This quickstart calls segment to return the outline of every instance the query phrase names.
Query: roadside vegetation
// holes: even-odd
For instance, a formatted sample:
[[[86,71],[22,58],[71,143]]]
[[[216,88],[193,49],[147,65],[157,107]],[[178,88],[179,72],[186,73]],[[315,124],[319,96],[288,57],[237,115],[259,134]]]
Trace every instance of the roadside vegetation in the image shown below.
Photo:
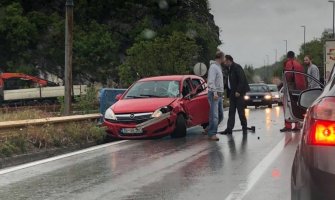
[[[0,158],[23,154],[37,152],[57,148],[77,147],[79,148],[84,145],[93,144],[91,145],[103,143],[106,134],[104,128],[97,126],[97,121],[82,121],[80,122],[75,122],[60,124],[46,124],[43,126],[32,126],[20,129],[4,130],[0,130]],[[0,122],[47,118],[60,116],[63,108],[64,101],[60,98],[61,104],[56,107],[52,106],[51,112],[50,112],[42,106],[38,108],[31,107],[5,108],[0,109]],[[97,113],[98,109],[97,90],[93,87],[88,87],[86,95],[83,95],[76,98],[76,102],[73,106],[74,110],[74,114],[80,114]]]
[[[9,157],[14,155],[18,155],[28,153],[32,153],[50,149],[60,148],[75,147],[81,148],[79,147],[89,144],[100,144],[104,141],[105,135],[105,128],[97,126],[96,122],[88,121],[83,122],[76,122],[64,124],[59,124],[55,125],[51,124],[46,124],[43,126],[32,126],[25,128],[17,130],[6,130],[0,132],[0,158]]]

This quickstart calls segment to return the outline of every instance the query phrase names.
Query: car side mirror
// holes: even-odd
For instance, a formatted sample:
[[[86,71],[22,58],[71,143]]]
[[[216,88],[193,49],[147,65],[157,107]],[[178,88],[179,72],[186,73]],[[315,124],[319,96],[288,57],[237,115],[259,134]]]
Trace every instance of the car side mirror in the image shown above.
[[[115,100],[119,101],[121,98],[123,94],[118,94],[117,96],[116,94]]]
[[[315,100],[321,95],[322,91],[322,89],[320,88],[316,88],[314,89],[306,90],[301,93],[299,97],[299,102],[298,100],[299,106],[300,106],[307,109],[308,108],[312,105]]]

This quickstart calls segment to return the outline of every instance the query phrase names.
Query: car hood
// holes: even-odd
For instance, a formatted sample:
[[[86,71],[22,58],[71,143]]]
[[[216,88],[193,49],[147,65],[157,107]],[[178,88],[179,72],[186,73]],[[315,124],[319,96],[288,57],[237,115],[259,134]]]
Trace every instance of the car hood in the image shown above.
[[[247,92],[246,95],[269,95],[272,93],[268,92]]]
[[[113,105],[112,108],[115,114],[137,113],[149,112],[153,112],[158,109],[162,107],[166,106],[170,104],[176,100],[176,98],[144,98],[142,99],[124,99],[120,100]]]

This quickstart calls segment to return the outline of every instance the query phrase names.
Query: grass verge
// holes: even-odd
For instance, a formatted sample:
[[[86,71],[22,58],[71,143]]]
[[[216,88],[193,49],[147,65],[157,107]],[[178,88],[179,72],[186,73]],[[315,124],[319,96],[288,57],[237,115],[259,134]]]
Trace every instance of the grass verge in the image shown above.
[[[47,124],[43,126],[32,126],[18,130],[11,130],[0,132],[0,158],[3,158],[21,154],[38,152],[47,149],[60,148],[84,145],[90,143],[94,143],[98,144],[103,143],[105,136],[105,129],[102,127],[97,127],[96,122],[88,121],[84,121],[80,122],[75,122],[64,124]]]

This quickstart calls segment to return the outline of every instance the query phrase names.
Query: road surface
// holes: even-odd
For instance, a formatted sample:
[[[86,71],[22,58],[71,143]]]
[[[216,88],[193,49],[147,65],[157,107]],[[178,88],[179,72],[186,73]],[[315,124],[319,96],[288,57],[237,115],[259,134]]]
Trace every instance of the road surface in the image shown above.
[[[210,142],[201,134],[202,129],[198,127],[190,129],[186,138],[180,139],[172,139],[168,137],[157,140],[123,141],[104,145],[73,153],[37,162],[6,169],[0,170],[0,200],[7,200],[24,199],[28,200],[51,199],[75,199],[86,200],[105,199],[122,200],[139,199],[148,200],[159,199],[170,200],[189,199],[210,200],[214,199],[277,200],[290,199],[290,173],[294,154],[300,135],[299,133],[280,133],[283,123],[282,111],[280,107],[271,108],[247,109],[248,124],[256,126],[256,133],[250,133],[245,136],[240,132],[234,132],[233,136],[220,136],[220,142]],[[240,125],[238,118],[236,124]]]

